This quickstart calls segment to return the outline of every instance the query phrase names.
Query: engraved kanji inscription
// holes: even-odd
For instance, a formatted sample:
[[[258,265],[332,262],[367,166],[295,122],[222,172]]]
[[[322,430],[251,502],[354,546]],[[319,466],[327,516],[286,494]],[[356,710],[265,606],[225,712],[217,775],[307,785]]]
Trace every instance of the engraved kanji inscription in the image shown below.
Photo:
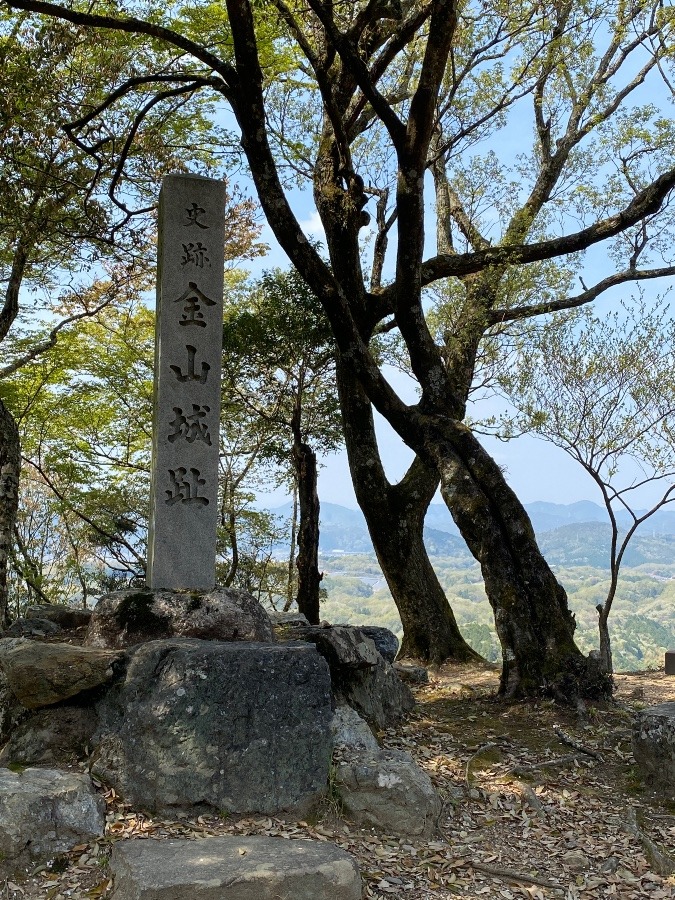
[[[202,360],[201,367],[201,372],[195,371],[196,347],[190,345],[186,345],[186,349],[188,358],[186,370],[184,374],[181,367],[176,365],[170,365],[170,369],[173,371],[180,382],[197,381],[202,384],[206,383],[210,365]]]
[[[205,213],[205,209],[199,206],[197,203],[193,202],[190,208],[186,208],[186,221],[183,222],[184,227],[196,226],[202,229],[207,229],[210,227],[202,222],[201,218]]]
[[[170,489],[165,491],[167,495],[166,505],[172,505],[179,503],[189,503],[204,506],[208,505],[209,500],[205,497],[199,495],[200,489],[206,484],[206,480],[201,477],[199,469],[179,467],[180,468],[168,470],[171,485]]]
[[[187,416],[180,407],[172,407],[175,417],[170,424],[173,430],[168,436],[168,440],[172,443],[183,437],[188,443],[193,443],[198,440],[203,442],[210,446],[212,443],[208,425],[204,420],[210,411],[210,406],[204,405],[192,404],[192,413]]]
[[[210,260],[207,254],[207,248],[200,242],[191,242],[186,244],[182,244],[183,250],[183,255],[181,259],[181,265],[184,266],[192,263],[199,268],[204,268],[205,265],[210,268]]]
[[[182,326],[195,326],[205,328],[207,323],[204,319],[204,315],[201,311],[201,305],[210,306],[216,305],[215,301],[206,296],[197,286],[195,282],[189,282],[188,290],[183,293],[174,303],[184,303],[184,312],[179,323]]]

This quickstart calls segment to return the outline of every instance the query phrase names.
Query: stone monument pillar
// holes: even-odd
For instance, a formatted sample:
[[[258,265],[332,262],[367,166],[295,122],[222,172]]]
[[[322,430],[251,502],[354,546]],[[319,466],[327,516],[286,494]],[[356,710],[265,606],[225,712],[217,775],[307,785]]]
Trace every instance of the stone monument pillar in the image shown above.
[[[150,589],[211,590],[215,584],[215,554],[218,502],[219,428],[223,308],[225,184],[214,180],[193,175],[169,175],[164,178],[160,195],[159,222],[151,505],[148,551],[147,585]]]

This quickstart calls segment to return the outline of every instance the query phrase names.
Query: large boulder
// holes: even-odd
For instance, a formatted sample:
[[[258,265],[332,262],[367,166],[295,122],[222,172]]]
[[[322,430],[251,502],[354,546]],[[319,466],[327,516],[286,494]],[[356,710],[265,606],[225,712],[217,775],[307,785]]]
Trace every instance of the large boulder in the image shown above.
[[[377,650],[373,641],[363,633],[360,628],[346,625],[330,626],[296,626],[289,629],[289,633],[294,637],[313,643],[329,664],[333,690],[337,703],[345,703],[353,708],[375,728],[382,729],[393,723],[414,707],[414,698],[408,687],[402,683],[390,665]]]
[[[10,691],[25,708],[33,709],[58,703],[84,691],[93,689],[112,680],[123,669],[125,654],[58,643],[44,643],[18,638],[2,638],[0,642],[0,667],[3,671]]]
[[[250,593],[231,589],[219,588],[209,592],[195,592],[166,590],[118,591],[102,596],[93,612],[85,640],[85,645],[101,648],[123,648],[154,640],[173,637],[184,637],[220,641],[274,641],[274,633],[269,617],[259,602]]]
[[[336,785],[346,812],[357,824],[375,827],[390,833],[414,837],[430,837],[436,832],[442,808],[442,802],[428,775],[420,769],[408,752],[393,750],[346,753],[338,759],[336,767]]]
[[[10,875],[21,866],[47,860],[55,855],[69,850],[75,845],[103,835],[105,824],[105,805],[103,799],[95,792],[89,776],[56,770],[28,768],[20,774],[0,768],[0,871]]]
[[[111,900],[183,900],[187,897],[203,900],[360,900],[362,888],[358,865],[350,854],[329,843],[305,840],[288,840],[257,836],[242,837],[223,836],[194,841],[174,839],[159,842],[136,839],[116,843],[109,863],[114,883]]]
[[[675,702],[667,702],[639,711],[635,716],[633,728],[633,755],[645,781],[670,800],[675,800]]]
[[[142,810],[165,811],[174,808],[200,808],[241,813],[276,813],[284,810],[305,814],[326,788],[331,752],[330,722],[332,717],[329,669],[311,644],[227,643],[176,638],[142,644],[134,650],[124,681],[113,686],[98,705],[101,726],[94,738],[94,770]]]

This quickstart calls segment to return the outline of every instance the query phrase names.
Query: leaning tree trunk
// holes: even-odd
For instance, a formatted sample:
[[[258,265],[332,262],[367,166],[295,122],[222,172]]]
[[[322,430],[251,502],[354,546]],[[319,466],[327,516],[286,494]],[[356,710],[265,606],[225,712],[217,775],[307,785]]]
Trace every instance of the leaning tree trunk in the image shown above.
[[[345,366],[338,362],[338,382],[345,438],[351,474],[358,503],[364,515],[378,560],[399,613],[403,628],[403,639],[399,656],[417,658],[427,662],[440,663],[448,659],[463,661],[481,659],[466,642],[459,631],[454,615],[427,554],[423,538],[424,516],[439,483],[438,474],[416,458],[403,480],[394,486],[387,480],[379,455],[371,407],[358,382]]]
[[[9,555],[13,544],[14,530],[18,505],[18,490],[20,466],[20,442],[18,429],[12,415],[0,399],[0,629],[4,629],[9,623],[8,568]]]
[[[575,619],[568,607],[566,595],[539,550],[531,523],[525,509],[506,482],[500,469],[467,427],[450,420],[436,423],[426,443],[441,475],[441,492],[461,533],[481,567],[487,595],[493,609],[497,633],[502,647],[503,662],[500,693],[508,697],[546,694],[568,703],[579,697],[597,698],[611,696],[611,681],[594,660],[585,657],[574,643]]]
[[[319,570],[318,563],[320,507],[317,488],[317,466],[316,455],[309,445],[296,436],[293,447],[293,463],[295,468],[298,490],[299,514],[298,537],[298,554],[296,562],[298,573],[297,600],[298,610],[305,615],[311,624],[320,624],[319,602],[322,574]]]

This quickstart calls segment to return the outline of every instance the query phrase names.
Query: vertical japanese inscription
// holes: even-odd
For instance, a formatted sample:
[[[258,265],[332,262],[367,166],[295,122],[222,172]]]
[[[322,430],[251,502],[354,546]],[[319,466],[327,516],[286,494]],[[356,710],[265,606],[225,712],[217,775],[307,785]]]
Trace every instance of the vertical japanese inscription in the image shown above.
[[[151,507],[147,583],[150,588],[208,590],[214,587],[217,514],[218,441],[222,336],[223,274],[225,184],[196,176],[171,175],[164,178],[160,195]]]

